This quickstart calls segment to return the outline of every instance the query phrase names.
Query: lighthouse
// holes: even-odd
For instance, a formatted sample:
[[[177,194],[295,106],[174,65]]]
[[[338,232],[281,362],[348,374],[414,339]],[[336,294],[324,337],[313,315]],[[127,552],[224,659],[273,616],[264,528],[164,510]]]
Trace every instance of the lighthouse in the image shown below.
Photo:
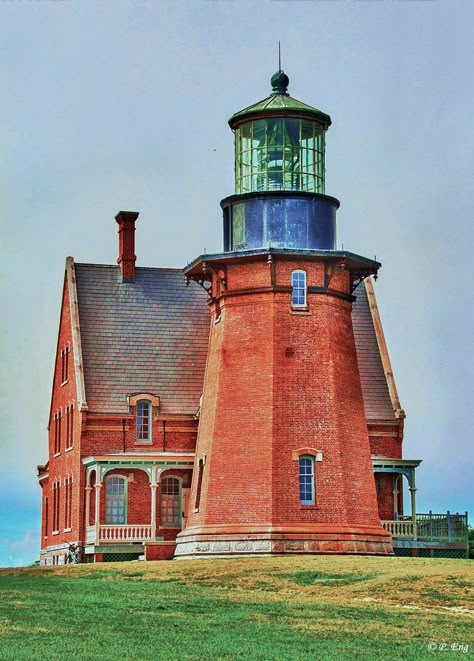
[[[177,538],[176,557],[222,556],[240,554],[321,553],[393,554],[390,534],[381,527],[351,314],[357,286],[367,277],[378,274],[379,262],[336,248],[336,217],[339,201],[325,193],[325,134],[331,124],[330,116],[288,95],[289,77],[281,69],[271,77],[272,92],[267,98],[234,114],[228,121],[235,137],[235,193],[221,201],[223,216],[223,252],[199,256],[184,269],[187,280],[196,282],[206,290],[211,313],[211,330],[201,403],[195,460],[186,525]]]

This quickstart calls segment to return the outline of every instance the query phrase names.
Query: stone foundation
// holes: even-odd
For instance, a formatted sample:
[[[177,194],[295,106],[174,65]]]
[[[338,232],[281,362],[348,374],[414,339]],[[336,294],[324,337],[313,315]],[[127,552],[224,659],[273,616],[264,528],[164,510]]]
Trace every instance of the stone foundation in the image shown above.
[[[180,558],[237,555],[310,554],[350,554],[373,555],[393,555],[391,535],[381,528],[349,527],[339,527],[332,525],[315,524],[311,526],[276,526],[270,527],[254,526],[246,531],[235,530],[242,526],[218,526],[188,529],[178,535],[175,557]]]

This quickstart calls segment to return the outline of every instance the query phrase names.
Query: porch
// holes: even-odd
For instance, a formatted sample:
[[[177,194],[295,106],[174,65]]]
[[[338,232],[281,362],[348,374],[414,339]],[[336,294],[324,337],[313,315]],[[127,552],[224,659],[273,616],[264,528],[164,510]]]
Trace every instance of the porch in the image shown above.
[[[124,453],[119,455],[108,455],[83,459],[86,470],[84,521],[84,553],[88,561],[99,561],[113,559],[132,559],[152,554],[158,557],[168,557],[176,536],[185,524],[185,516],[194,457],[190,454],[151,453],[147,455]]]
[[[462,558],[468,557],[469,544],[468,535],[468,516],[467,511],[463,514],[447,512],[443,513],[434,513],[430,511],[426,513],[417,513],[410,516],[399,516],[393,520],[382,520],[382,527],[391,534],[396,555],[405,556]]]

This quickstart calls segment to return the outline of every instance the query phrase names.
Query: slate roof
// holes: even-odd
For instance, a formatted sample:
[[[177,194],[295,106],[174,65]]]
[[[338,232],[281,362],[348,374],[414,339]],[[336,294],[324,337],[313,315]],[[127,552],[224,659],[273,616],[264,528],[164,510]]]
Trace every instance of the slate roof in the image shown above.
[[[197,411],[202,390],[208,345],[210,317],[206,293],[192,281],[187,288],[182,270],[172,269],[137,268],[134,282],[122,282],[119,266],[75,264],[86,396],[89,411],[128,414],[126,395],[137,392],[147,392],[161,396],[160,411],[163,415],[178,414],[193,414]],[[355,291],[357,298],[353,308],[353,324],[367,420],[394,420],[394,412],[380,355],[365,286],[361,284]]]
[[[210,320],[205,291],[193,282],[187,288],[182,270],[171,269],[137,268],[134,282],[122,282],[119,266],[75,264],[86,396],[89,412],[129,413],[126,395],[138,392],[147,392],[161,396],[160,413],[165,414],[193,414],[197,411],[202,389],[207,352]]]
[[[395,420],[395,415],[381,358],[365,286],[362,282],[356,289],[354,294],[357,298],[353,306],[353,326],[366,415],[367,420]]]

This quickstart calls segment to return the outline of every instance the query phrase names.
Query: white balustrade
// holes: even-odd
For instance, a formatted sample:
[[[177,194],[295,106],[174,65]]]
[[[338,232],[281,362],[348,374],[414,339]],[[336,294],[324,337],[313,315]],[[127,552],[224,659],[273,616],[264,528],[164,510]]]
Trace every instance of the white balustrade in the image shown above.
[[[151,540],[151,525],[100,525],[100,542],[139,542],[149,540]]]
[[[381,522],[383,527],[386,531],[391,533],[392,537],[397,538],[414,538],[415,534],[415,529],[413,521],[405,520],[386,520]]]

